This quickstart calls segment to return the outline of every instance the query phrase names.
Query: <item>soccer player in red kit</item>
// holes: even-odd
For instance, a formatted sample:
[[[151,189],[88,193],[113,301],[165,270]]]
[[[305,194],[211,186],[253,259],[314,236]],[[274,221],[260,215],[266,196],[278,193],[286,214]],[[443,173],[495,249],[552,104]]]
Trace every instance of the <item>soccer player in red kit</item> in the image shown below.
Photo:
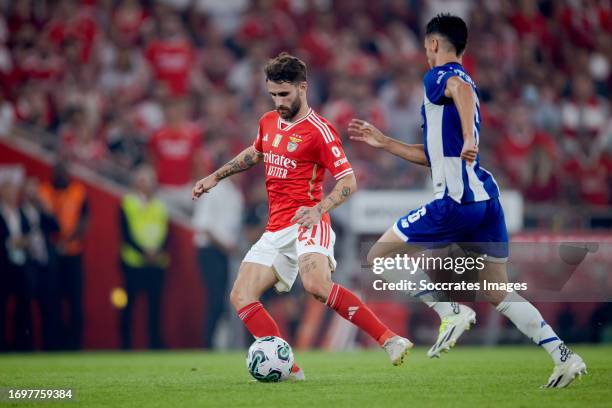
[[[194,200],[209,191],[225,178],[248,169],[263,161],[265,165],[266,182],[269,204],[269,221],[265,232],[245,256],[230,295],[230,301],[253,336],[281,336],[277,325],[259,301],[260,296],[273,285],[280,292],[288,292],[299,274],[306,291],[367,333],[385,349],[394,365],[399,365],[412,346],[412,342],[391,332],[359,298],[349,290],[331,281],[331,276],[336,266],[333,250],[335,239],[328,212],[340,205],[356,190],[356,181],[350,164],[344,153],[339,136],[333,126],[309,107],[306,98],[307,88],[305,63],[285,52],[268,62],[265,68],[267,89],[275,104],[276,110],[264,114],[259,122],[259,128],[255,142],[221,168],[196,183],[192,193]],[[324,197],[322,183],[327,169],[338,181],[331,193]],[[302,371],[296,364],[292,371],[292,379],[304,380]]]

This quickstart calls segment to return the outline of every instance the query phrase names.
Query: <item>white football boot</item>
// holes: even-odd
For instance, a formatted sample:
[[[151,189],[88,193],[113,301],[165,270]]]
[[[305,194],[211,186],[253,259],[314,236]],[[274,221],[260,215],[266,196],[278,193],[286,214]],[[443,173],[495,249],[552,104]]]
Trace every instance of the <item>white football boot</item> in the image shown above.
[[[386,340],[383,346],[389,357],[393,365],[398,366],[402,364],[404,358],[414,346],[412,342],[405,338],[396,335]]]
[[[305,375],[303,370],[296,364],[295,363],[292,367],[291,372],[288,378],[289,381],[305,381]]]
[[[586,365],[581,357],[573,352],[562,343],[559,347],[562,351],[562,360],[565,356],[566,360],[562,363],[555,366],[552,374],[549,378],[547,384],[542,386],[542,388],[563,388],[569,385],[576,377],[580,377],[584,374],[587,375],[587,369]]]
[[[464,305],[459,304],[455,304],[458,308],[458,313],[444,317],[439,329],[439,334],[435,344],[430,348],[427,354],[428,358],[439,358],[441,352],[448,352],[456,343],[459,338],[465,331],[470,329],[471,325],[476,323],[476,314],[472,309]]]

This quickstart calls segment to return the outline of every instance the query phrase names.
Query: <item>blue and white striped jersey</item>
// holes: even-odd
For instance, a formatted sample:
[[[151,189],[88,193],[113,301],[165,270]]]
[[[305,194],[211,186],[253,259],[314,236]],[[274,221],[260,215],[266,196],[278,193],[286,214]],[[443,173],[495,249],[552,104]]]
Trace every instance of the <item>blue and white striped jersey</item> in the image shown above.
[[[430,164],[435,198],[440,198],[448,196],[458,203],[464,203],[484,201],[499,196],[499,189],[492,175],[479,165],[479,155],[471,166],[460,158],[463,142],[462,130],[458,111],[452,99],[445,97],[444,93],[448,79],[454,76],[458,76],[472,87],[476,97],[475,130],[476,143],[479,143],[480,121],[480,113],[477,88],[460,63],[452,62],[429,70],[424,78],[424,101],[421,111],[423,119],[423,130],[425,153]]]

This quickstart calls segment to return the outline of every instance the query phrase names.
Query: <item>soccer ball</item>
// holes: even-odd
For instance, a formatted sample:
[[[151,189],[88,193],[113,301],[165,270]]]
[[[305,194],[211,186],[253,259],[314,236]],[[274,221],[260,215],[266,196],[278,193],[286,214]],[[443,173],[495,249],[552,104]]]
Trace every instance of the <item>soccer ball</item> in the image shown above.
[[[277,382],[287,380],[290,374],[294,359],[293,353],[289,344],[281,338],[273,336],[268,336],[259,338],[251,345],[247,353],[246,362],[249,373],[257,380],[263,382]]]

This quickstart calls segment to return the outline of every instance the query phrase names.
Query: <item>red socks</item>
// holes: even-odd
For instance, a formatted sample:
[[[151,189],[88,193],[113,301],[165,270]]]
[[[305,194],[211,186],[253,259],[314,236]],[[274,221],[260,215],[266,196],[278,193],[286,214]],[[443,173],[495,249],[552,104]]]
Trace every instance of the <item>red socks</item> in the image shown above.
[[[335,283],[334,283],[326,304],[344,318],[348,320],[366,332],[382,346],[387,339],[395,335],[395,334],[387,328],[365,304],[349,290]],[[246,326],[251,334],[256,337],[273,336],[281,337],[279,328],[276,323],[260,302],[254,302],[238,310],[238,314],[240,318]]]
[[[362,301],[349,290],[335,283],[334,283],[326,304],[344,318],[348,320],[366,332],[382,346],[387,339],[396,334],[390,331]]]
[[[272,336],[281,337],[279,328],[274,320],[260,302],[254,302],[238,310],[238,314],[240,318],[246,326],[251,334],[256,338],[268,336]],[[295,373],[301,370],[295,362],[290,373]]]
[[[238,310],[238,314],[240,318],[246,326],[251,334],[256,337],[274,336],[281,337],[279,328],[276,323],[260,302],[254,302]]]

